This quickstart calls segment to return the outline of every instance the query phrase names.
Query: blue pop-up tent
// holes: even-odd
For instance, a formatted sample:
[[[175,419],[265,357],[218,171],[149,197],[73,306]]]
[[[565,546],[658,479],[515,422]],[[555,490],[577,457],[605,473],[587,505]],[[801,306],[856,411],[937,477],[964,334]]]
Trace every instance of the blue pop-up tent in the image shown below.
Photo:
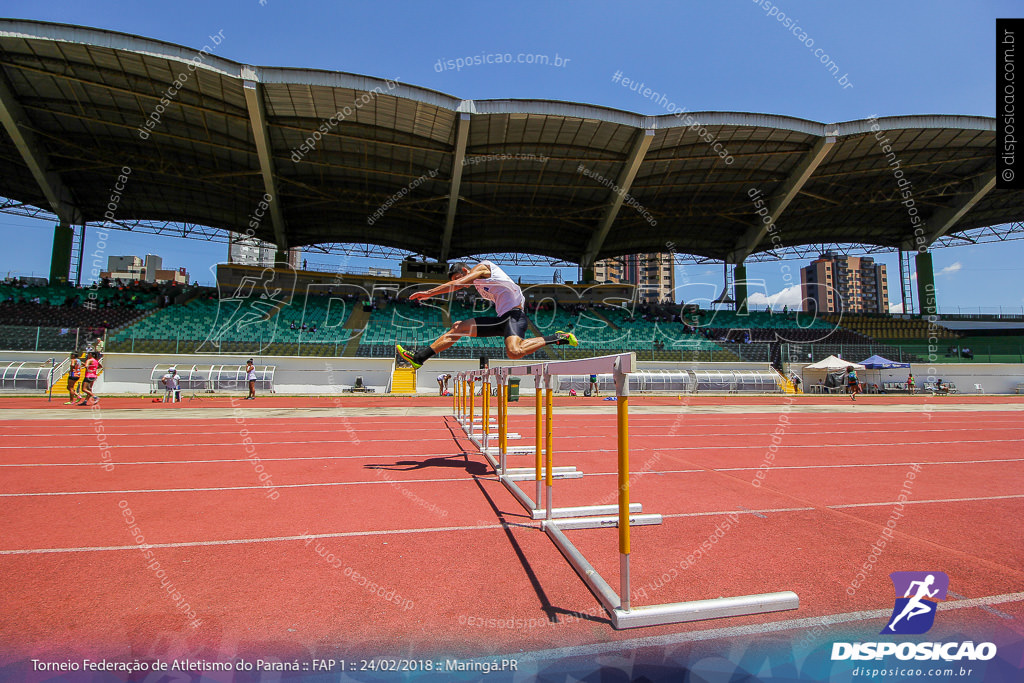
[[[874,370],[879,371],[875,379],[878,387],[883,387],[886,381],[892,382],[895,381],[903,383],[907,381],[906,376],[901,373],[887,373],[888,380],[882,376],[882,370],[907,369],[911,367],[909,363],[894,361],[885,358],[878,355],[874,355],[860,363],[868,370]]]
[[[893,361],[877,355],[874,355],[860,362],[866,369],[882,369],[905,368],[911,368],[910,364],[897,361]]]

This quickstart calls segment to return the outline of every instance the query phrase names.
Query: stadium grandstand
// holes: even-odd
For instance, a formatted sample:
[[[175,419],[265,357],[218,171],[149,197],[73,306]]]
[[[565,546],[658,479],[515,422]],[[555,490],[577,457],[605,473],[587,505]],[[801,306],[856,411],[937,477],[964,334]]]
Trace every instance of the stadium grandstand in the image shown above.
[[[111,354],[247,356],[392,360],[395,345],[428,344],[456,321],[485,313],[485,301],[468,295],[415,303],[408,296],[444,271],[448,261],[489,258],[500,264],[576,265],[581,282],[548,290],[526,286],[533,335],[570,330],[586,342],[577,348],[548,347],[538,357],[556,359],[634,351],[643,362],[788,370],[834,355],[854,360],[874,355],[914,363],[1024,362],[1024,315],[940,316],[930,251],[945,246],[1024,238],[1024,195],[995,187],[994,119],[975,116],[906,116],[827,123],[767,114],[701,111],[698,131],[673,116],[647,116],[585,104],[534,100],[469,100],[399,82],[346,73],[248,65],[143,37],[62,24],[0,20],[0,179],[0,210],[55,221],[50,278],[45,286],[13,280],[0,287],[0,346],[9,351],[45,354],[83,349],[83,340],[101,334]],[[899,250],[902,315],[755,310],[748,304],[747,262],[807,257],[829,248],[859,254]],[[86,231],[122,230],[223,241],[241,233],[277,246],[277,266],[264,269],[222,264],[216,288],[142,285],[89,278],[96,265],[84,251]],[[715,301],[642,303],[629,285],[603,290],[593,277],[597,260],[665,250],[667,244],[680,262],[724,263],[723,293]],[[299,269],[289,249],[310,253],[379,256],[422,266],[399,277]],[[888,158],[878,152],[878,134],[889,139],[912,174],[926,229],[912,227]],[[465,339],[439,357],[454,362],[504,358],[501,339]],[[172,104],[155,113],[170,74],[196,73],[182,81]],[[699,129],[727,143],[733,162],[725,163],[699,139]],[[625,205],[626,196],[646,209],[641,213]],[[321,389],[315,382],[295,385],[306,392]],[[749,198],[764,196],[767,215]]]

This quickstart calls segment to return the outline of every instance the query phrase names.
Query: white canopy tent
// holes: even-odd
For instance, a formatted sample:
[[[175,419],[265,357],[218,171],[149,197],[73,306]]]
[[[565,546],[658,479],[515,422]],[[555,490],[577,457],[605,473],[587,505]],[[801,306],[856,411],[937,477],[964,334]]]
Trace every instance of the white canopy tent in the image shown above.
[[[846,368],[851,366],[856,370],[861,370],[866,369],[864,365],[849,361],[844,360],[833,355],[831,355],[826,358],[816,363],[805,366],[804,370],[824,370],[828,372],[835,372],[841,370],[846,370]]]
[[[803,368],[802,377],[805,391],[811,391],[813,387],[824,386],[825,380],[828,374],[846,370],[850,366],[859,371],[864,370],[866,366],[853,362],[844,360],[833,355],[831,355],[816,363],[808,365]]]

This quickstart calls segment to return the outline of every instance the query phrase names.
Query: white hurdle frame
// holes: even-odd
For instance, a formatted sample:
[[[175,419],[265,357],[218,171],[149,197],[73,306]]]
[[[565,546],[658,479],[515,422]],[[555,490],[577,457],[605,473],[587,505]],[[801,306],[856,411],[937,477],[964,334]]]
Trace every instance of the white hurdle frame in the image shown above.
[[[456,418],[490,464],[503,484],[535,519],[541,519],[542,528],[608,613],[614,628],[622,629],[797,609],[800,598],[790,591],[640,606],[632,605],[630,599],[630,526],[662,524],[661,514],[639,514],[642,507],[629,501],[628,375],[636,369],[635,353],[627,353],[576,360],[556,361],[464,372],[457,374],[454,408]],[[617,401],[618,483],[618,504],[613,506],[585,506],[573,508],[553,508],[553,479],[582,477],[574,468],[553,468],[552,419],[553,378],[562,375],[607,374],[613,374]],[[535,416],[535,459],[536,503],[515,482],[530,478],[506,467],[507,445],[507,383],[511,375],[531,375],[535,378],[537,401]],[[618,594],[566,536],[564,530],[609,527],[619,529],[620,584]],[[492,377],[498,384],[498,446],[491,452],[489,429],[489,390]],[[481,417],[482,439],[473,435],[475,401],[472,389],[477,380],[484,382],[483,413]],[[539,506],[543,492],[545,499],[544,509]],[[541,399],[546,406],[542,421]],[[542,458],[545,472],[542,481]]]

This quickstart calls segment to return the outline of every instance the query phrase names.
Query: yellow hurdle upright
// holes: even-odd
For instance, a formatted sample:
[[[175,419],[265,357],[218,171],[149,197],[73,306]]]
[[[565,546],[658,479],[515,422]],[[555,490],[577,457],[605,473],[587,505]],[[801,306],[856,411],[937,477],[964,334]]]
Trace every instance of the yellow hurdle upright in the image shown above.
[[[499,393],[498,410],[499,446],[499,473],[503,473],[506,466],[507,440],[508,428],[507,429],[508,409],[507,396],[508,398],[507,382],[503,373],[498,379],[498,389]]]
[[[536,385],[535,424],[535,472],[536,486],[535,509],[540,510],[542,506],[541,502],[542,498],[542,481],[543,477],[542,473],[543,463],[543,429],[542,422],[543,400],[543,391],[541,382],[541,378],[538,374],[535,379]]]
[[[489,377],[485,376],[482,385],[482,431],[483,437],[482,441],[485,449],[489,447],[489,420],[490,398],[490,386]]]
[[[547,513],[546,518],[551,520],[552,509],[553,465],[553,430],[552,426],[553,414],[553,391],[551,379],[550,375],[545,375],[546,392],[545,405],[545,449],[546,471],[545,475],[546,487],[546,507]]]

